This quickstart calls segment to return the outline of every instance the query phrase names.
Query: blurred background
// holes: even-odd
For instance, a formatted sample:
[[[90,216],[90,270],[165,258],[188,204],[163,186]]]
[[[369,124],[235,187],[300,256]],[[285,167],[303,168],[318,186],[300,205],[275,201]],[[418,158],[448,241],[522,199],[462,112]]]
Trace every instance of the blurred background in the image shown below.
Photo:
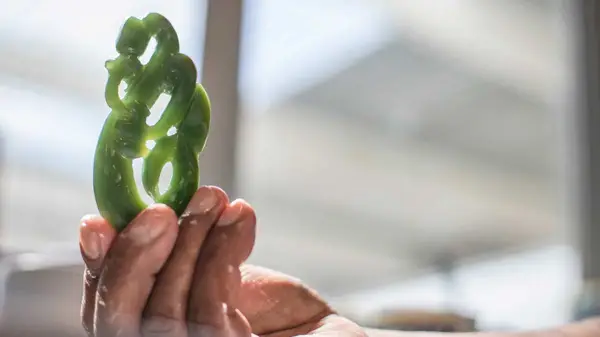
[[[98,134],[109,111],[104,101],[105,60],[116,56],[114,43],[124,19],[153,11],[163,13],[179,32],[181,50],[195,60],[213,104],[213,123],[206,151],[201,158],[201,182],[223,186],[233,197],[244,197],[257,209],[259,223],[258,242],[250,261],[295,275],[317,289],[342,312],[366,325],[380,326],[402,312],[450,312],[476,320],[478,329],[526,329],[550,326],[570,321],[574,300],[586,275],[581,251],[589,255],[594,249],[577,238],[593,235],[582,199],[596,192],[585,189],[593,178],[584,154],[591,142],[583,127],[577,92],[577,30],[573,28],[572,1],[551,0],[455,1],[419,0],[246,0],[187,0],[21,1],[0,0],[0,135],[1,139],[0,240],[3,259],[0,265],[1,320],[18,331],[53,328],[79,332],[78,318],[81,270],[78,246],[78,222],[84,214],[97,212],[92,191],[92,160]]]

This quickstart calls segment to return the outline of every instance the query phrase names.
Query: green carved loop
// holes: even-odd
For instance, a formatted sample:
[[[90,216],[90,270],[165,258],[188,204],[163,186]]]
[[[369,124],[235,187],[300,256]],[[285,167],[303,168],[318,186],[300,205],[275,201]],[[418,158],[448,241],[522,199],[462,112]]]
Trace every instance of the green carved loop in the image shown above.
[[[132,161],[137,158],[143,158],[142,182],[146,192],[154,201],[168,205],[180,216],[199,185],[198,155],[203,149],[208,135],[210,120],[210,104],[207,94],[201,85],[196,83],[197,71],[193,61],[187,56],[179,52],[179,42],[176,32],[168,20],[160,14],[150,13],[142,20],[132,17],[125,22],[116,43],[116,49],[119,55],[116,59],[107,61],[105,65],[109,75],[105,91],[105,99],[111,111],[105,122],[99,137],[95,154],[93,180],[96,202],[101,215],[120,231],[147,206],[140,197],[133,174]],[[171,98],[160,118],[154,125],[148,125],[146,121],[152,107],[162,93],[170,94]],[[158,183],[162,169],[168,162],[172,163],[173,173],[168,190],[164,194],[159,194]],[[152,36],[156,39],[157,46],[146,66],[138,59],[145,51]],[[124,97],[119,96],[119,87],[123,81],[127,86]],[[151,140],[156,142],[151,150],[145,144]],[[173,127],[177,130],[173,135],[168,131]]]

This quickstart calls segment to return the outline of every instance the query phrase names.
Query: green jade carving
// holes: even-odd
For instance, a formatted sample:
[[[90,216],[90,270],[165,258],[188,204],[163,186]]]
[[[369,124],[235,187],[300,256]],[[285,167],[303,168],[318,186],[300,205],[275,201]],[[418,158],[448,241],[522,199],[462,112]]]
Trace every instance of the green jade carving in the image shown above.
[[[119,232],[147,206],[140,196],[135,182],[132,163],[135,158],[143,158],[142,181],[146,193],[156,202],[168,205],[180,216],[199,185],[198,157],[204,147],[208,134],[210,122],[210,101],[203,87],[196,83],[197,71],[193,61],[187,56],[179,52],[179,42],[176,32],[169,21],[160,14],[150,13],[144,19],[129,18],[123,26],[116,43],[118,58],[105,62],[109,75],[105,91],[106,102],[112,110],[105,122],[98,140],[94,161],[93,182],[95,198],[100,213]],[[170,100],[157,122],[153,125],[146,124],[150,109],[162,93],[170,95]],[[167,191],[160,195],[158,185],[162,170],[169,161],[173,166],[173,174]],[[147,64],[143,65],[139,59],[145,51],[152,36],[156,41],[157,46]],[[127,86],[124,97],[119,96],[119,87],[123,81]],[[154,147],[150,148],[146,145],[148,141],[155,141]],[[171,135],[169,131],[174,127],[177,131]]]

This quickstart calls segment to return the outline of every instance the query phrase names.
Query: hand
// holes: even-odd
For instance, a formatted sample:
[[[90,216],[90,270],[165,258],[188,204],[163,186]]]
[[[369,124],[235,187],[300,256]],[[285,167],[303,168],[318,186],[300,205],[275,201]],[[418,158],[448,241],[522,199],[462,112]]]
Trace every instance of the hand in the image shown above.
[[[246,265],[240,268],[251,252],[254,243],[256,219],[253,209],[241,199],[230,204],[224,192],[214,187],[202,187],[196,193],[183,216],[178,220],[174,212],[164,205],[154,205],[145,210],[121,233],[117,234],[105,220],[94,215],[83,219],[80,231],[80,245],[86,266],[82,307],[82,322],[90,336],[101,337],[123,336],[128,337],[167,336],[171,337],[200,336],[249,336],[253,334],[272,337],[295,336],[308,333],[324,336],[364,336],[362,330],[355,324],[337,315],[316,293],[290,277],[265,269]]]

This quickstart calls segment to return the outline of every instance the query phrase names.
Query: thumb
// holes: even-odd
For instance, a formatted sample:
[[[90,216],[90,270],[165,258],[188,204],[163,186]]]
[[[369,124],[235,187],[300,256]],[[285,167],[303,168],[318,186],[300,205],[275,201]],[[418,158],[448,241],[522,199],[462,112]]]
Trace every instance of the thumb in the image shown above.
[[[270,332],[286,330],[313,321],[317,321],[334,312],[324,300],[313,290],[304,285],[301,281],[290,276],[269,269],[246,264],[241,267],[242,283],[238,301],[238,309],[244,314],[252,328],[253,332],[260,335]]]

